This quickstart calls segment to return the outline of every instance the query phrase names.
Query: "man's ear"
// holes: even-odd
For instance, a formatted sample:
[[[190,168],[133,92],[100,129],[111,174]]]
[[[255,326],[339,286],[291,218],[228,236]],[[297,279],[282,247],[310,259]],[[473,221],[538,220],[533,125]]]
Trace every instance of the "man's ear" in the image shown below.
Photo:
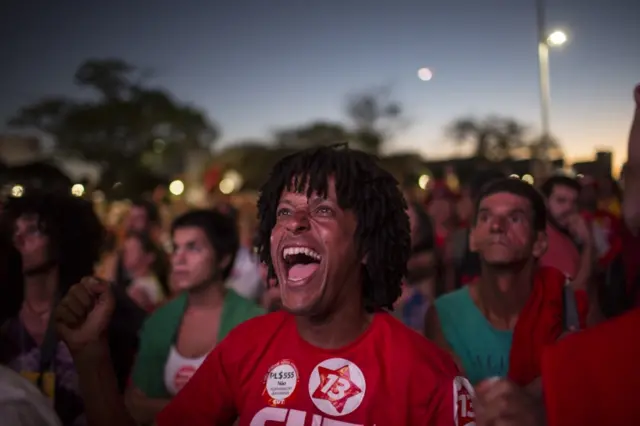
[[[538,231],[536,234],[536,238],[533,244],[532,250],[532,254],[534,258],[539,259],[545,254],[548,248],[548,240],[547,235],[545,231]]]

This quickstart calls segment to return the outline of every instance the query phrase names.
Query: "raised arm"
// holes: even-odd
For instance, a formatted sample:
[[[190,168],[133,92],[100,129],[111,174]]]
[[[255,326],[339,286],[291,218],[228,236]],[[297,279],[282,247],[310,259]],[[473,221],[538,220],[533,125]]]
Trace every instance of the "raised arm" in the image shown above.
[[[628,158],[625,170],[625,182],[623,206],[623,215],[627,226],[634,235],[638,235],[640,228],[640,84],[634,89],[635,108],[628,143]]]

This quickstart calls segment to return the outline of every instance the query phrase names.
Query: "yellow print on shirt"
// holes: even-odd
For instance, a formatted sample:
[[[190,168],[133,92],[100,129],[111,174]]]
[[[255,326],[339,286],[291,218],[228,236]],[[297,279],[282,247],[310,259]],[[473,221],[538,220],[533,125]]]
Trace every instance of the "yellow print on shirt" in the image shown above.
[[[53,402],[55,397],[55,373],[51,372],[42,372],[42,381],[40,389],[45,396],[50,399],[51,402]],[[38,387],[38,378],[40,375],[40,373],[31,371],[21,371],[21,375],[31,382],[34,386]]]

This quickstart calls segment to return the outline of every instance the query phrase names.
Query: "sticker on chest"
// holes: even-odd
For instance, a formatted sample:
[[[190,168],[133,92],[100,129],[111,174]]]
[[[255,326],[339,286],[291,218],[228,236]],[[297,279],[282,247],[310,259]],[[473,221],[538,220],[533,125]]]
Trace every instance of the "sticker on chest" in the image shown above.
[[[263,393],[269,405],[274,406],[281,405],[294,396],[299,382],[299,376],[297,368],[292,361],[286,359],[278,362],[270,367],[264,378],[264,388]]]

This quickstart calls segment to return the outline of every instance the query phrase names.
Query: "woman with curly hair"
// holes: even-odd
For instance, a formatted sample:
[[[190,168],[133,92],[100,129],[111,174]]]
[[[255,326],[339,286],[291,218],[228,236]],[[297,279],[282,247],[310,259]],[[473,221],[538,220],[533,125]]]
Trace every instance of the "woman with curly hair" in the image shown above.
[[[72,195],[33,192],[24,197],[10,199],[3,210],[3,236],[8,244],[10,262],[7,266],[7,280],[2,284],[7,288],[3,293],[4,315],[0,330],[0,353],[7,366],[31,380],[47,396],[52,399],[56,411],[64,425],[80,425],[84,423],[84,406],[77,387],[77,377],[74,365],[66,345],[57,339],[51,325],[50,316],[56,304],[81,277],[92,274],[102,248],[104,230],[90,203]],[[127,377],[136,344],[136,321],[136,317],[122,312],[135,312],[118,303],[119,314],[115,315],[109,330],[114,367],[119,377]],[[127,304],[126,296],[117,298]]]

